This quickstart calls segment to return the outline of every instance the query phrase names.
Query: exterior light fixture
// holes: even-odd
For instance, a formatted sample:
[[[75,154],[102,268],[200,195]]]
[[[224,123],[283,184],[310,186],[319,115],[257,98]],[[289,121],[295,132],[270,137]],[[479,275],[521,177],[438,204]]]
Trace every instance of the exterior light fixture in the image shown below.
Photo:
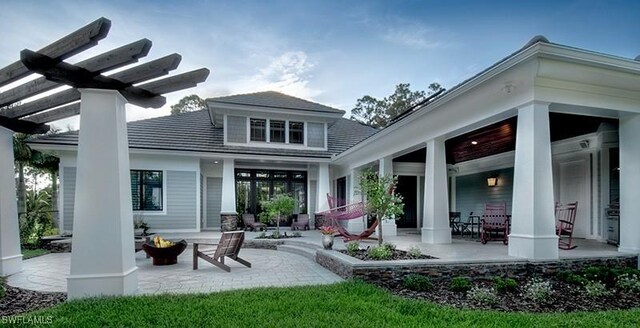
[[[473,145],[477,145],[478,143],[478,142],[474,140],[475,141],[471,141],[472,146]]]
[[[497,176],[487,177],[487,186],[489,187],[493,187],[497,186],[498,178]]]
[[[214,164],[218,164],[220,162],[218,161],[214,161]]]

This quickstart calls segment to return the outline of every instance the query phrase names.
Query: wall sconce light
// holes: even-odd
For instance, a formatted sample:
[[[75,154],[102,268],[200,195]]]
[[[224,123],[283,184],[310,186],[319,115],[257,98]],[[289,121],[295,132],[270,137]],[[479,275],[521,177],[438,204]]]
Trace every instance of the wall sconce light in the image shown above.
[[[487,177],[487,186],[489,187],[493,187],[497,186],[498,178],[497,176]]]

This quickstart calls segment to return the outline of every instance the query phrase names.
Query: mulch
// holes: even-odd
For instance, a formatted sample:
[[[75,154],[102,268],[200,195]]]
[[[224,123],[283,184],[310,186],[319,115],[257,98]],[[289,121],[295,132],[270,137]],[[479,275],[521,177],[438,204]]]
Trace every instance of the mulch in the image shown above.
[[[411,256],[408,252],[396,249],[392,251],[392,258],[388,260],[400,260],[423,259],[437,259],[437,258],[429,255],[423,254],[416,256]],[[356,252],[350,253],[345,250],[338,250],[342,253],[356,258],[365,261],[378,261],[378,259],[370,258],[366,249],[361,249]]]
[[[550,298],[543,304],[535,302],[525,297],[523,287],[527,281],[518,281],[519,288],[515,291],[502,294],[498,294],[498,303],[492,305],[480,304],[468,298],[465,292],[454,292],[449,290],[449,281],[440,281],[433,282],[434,287],[431,291],[420,292],[407,289],[400,285],[391,286],[387,285],[381,286],[396,295],[409,298],[425,300],[444,305],[465,309],[496,310],[506,312],[532,312],[536,313],[590,311],[618,310],[640,308],[640,295],[613,289],[611,295],[596,298],[588,296],[584,291],[584,287],[556,280],[551,278],[553,292]],[[476,281],[471,284],[480,287],[492,287],[493,283],[489,281]]]
[[[5,296],[0,299],[0,316],[10,316],[50,307],[65,301],[66,299],[66,293],[54,292],[38,292],[4,285],[0,287],[5,289]]]

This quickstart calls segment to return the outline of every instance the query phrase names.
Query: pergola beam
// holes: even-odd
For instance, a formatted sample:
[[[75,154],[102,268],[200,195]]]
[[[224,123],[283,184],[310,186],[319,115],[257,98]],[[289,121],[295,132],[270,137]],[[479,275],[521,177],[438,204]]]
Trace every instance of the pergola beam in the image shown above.
[[[97,74],[118,68],[138,61],[138,59],[146,56],[151,48],[152,42],[147,39],[142,39],[80,62],[75,65]],[[50,90],[60,86],[60,84],[53,81],[48,81],[45,76],[23,84],[0,94],[0,107],[7,105]]]
[[[180,90],[197,86],[197,84],[205,81],[209,74],[209,70],[205,68],[201,68],[196,70],[176,75],[170,77],[155,81],[139,85],[139,87],[154,93],[159,94],[174,92]]]
[[[75,102],[77,103],[73,103],[47,111],[41,112],[31,116],[24,118],[24,120],[36,123],[46,123],[55,121],[78,115],[80,114],[80,102]]]
[[[49,96],[29,102],[19,106],[17,106],[3,110],[0,114],[1,115],[11,118],[19,118],[37,113],[38,112],[80,100],[80,92],[75,89],[68,89]]]
[[[41,49],[38,52],[50,57],[57,61],[61,61],[96,45],[98,41],[106,37],[109,31],[111,24],[110,20],[102,17]],[[20,61],[16,61],[0,70],[0,87],[8,84],[26,76],[31,73],[27,67]]]
[[[0,116],[0,126],[4,127],[12,131],[20,133],[29,134],[40,134],[48,132],[50,127],[48,125],[15,119],[4,117],[6,116]]]

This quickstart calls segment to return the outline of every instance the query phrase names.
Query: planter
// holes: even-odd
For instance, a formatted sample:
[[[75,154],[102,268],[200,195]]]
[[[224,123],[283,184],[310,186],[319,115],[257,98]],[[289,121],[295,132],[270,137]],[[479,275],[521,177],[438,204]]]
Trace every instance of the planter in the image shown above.
[[[187,246],[187,242],[184,240],[180,240],[182,241],[177,242],[172,246],[163,248],[159,248],[154,245],[153,241],[148,242],[142,245],[143,250],[151,257],[153,258],[153,265],[171,265],[177,263],[177,257],[185,250]]]
[[[137,236],[142,236],[144,233],[144,229],[142,228],[138,228],[134,229],[134,235]]]
[[[332,248],[334,241],[334,235],[329,235],[325,234],[324,236],[323,234],[322,244],[325,250],[326,249],[332,249]]]

